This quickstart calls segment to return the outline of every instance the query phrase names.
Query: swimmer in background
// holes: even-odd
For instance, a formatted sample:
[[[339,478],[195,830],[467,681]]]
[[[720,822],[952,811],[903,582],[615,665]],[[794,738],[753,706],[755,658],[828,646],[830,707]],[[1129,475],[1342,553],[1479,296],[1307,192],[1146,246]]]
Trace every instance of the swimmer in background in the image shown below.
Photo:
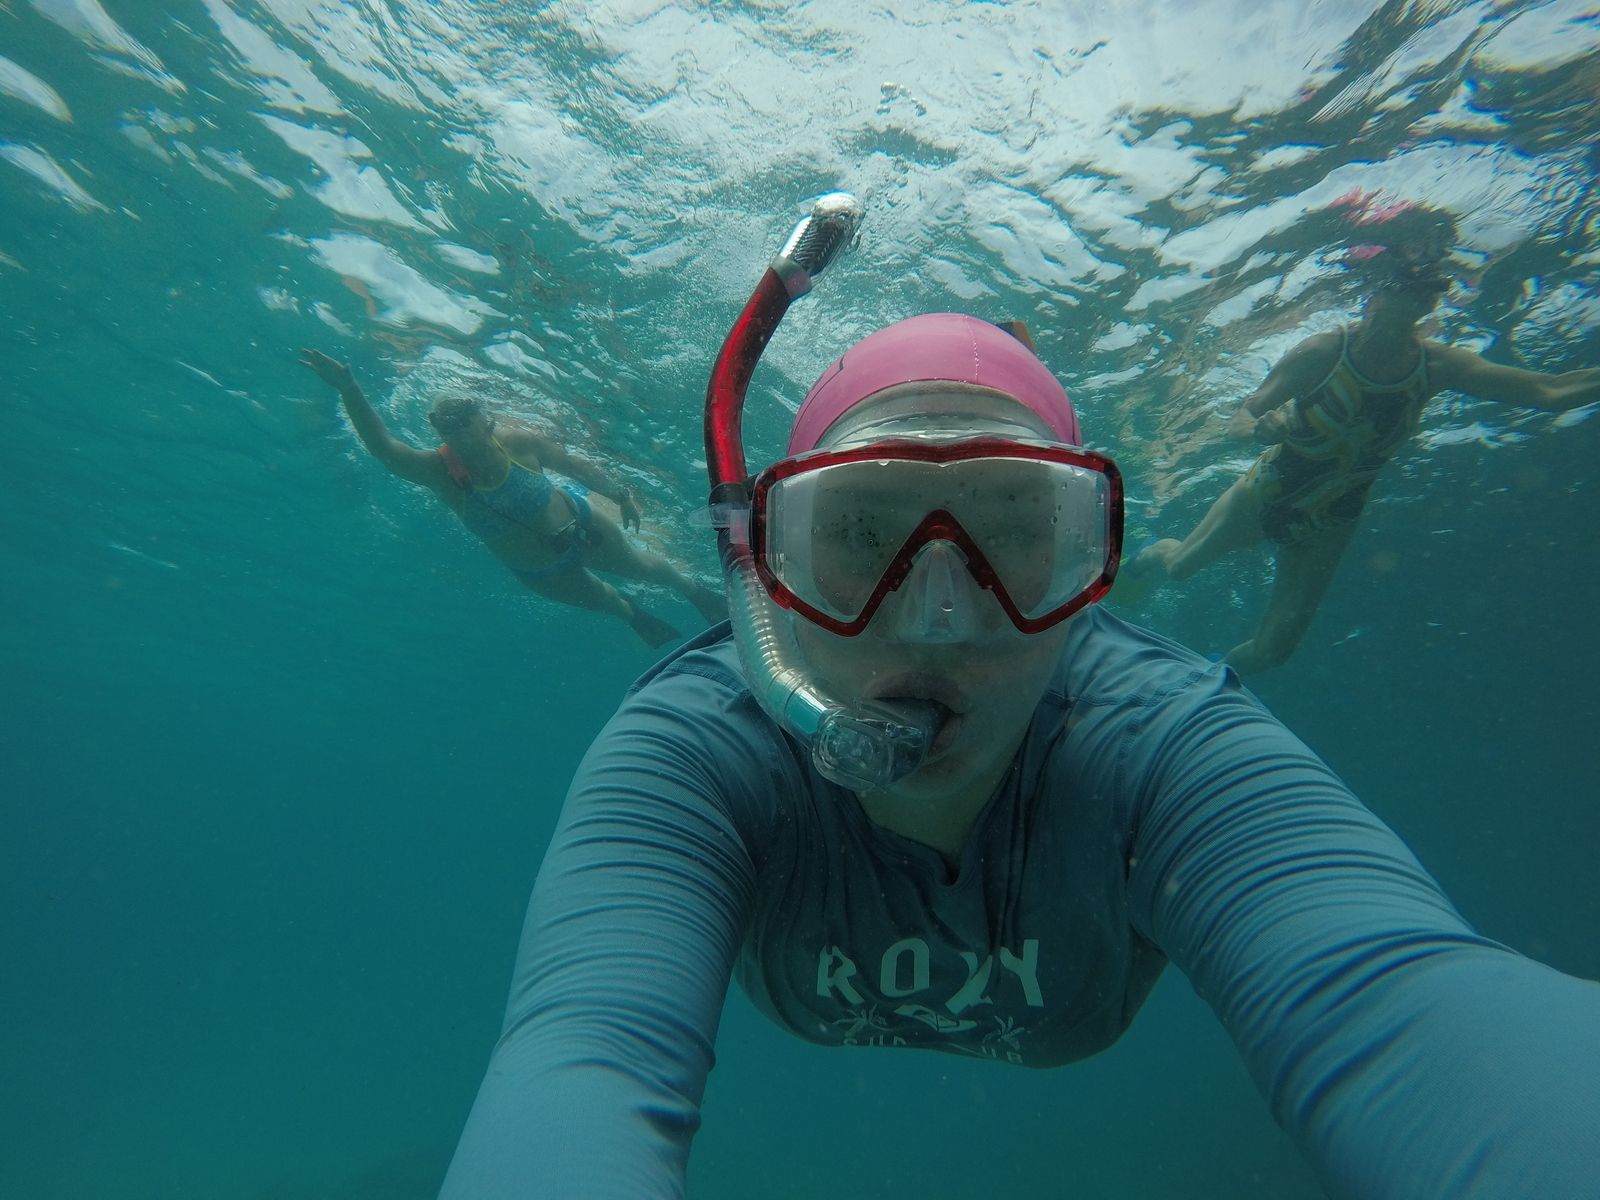
[[[348,365],[313,349],[303,349],[298,361],[338,392],[342,404],[365,448],[394,475],[430,490],[525,586],[546,599],[618,617],[652,648],[681,636],[677,630],[594,573],[600,571],[678,591],[712,624],[727,615],[722,593],[693,581],[665,556],[633,546],[623,534],[623,527],[639,528],[640,512],[630,491],[608,479],[598,466],[572,453],[551,437],[523,427],[500,427],[475,398],[450,396],[434,404],[428,419],[445,443],[427,452],[395,438],[360,389]],[[555,484],[543,472],[546,466],[617,502],[622,525],[594,509],[582,493]]]
[[[1600,368],[1548,374],[1492,363],[1472,351],[1423,338],[1418,328],[1449,287],[1443,263],[1456,239],[1455,220],[1444,212],[1409,203],[1374,209],[1370,197],[1355,194],[1337,202],[1362,243],[1351,248],[1345,262],[1365,277],[1371,289],[1358,324],[1306,338],[1284,356],[1228,423],[1227,437],[1268,446],[1247,473],[1223,493],[1188,537],[1154,540],[1129,561],[1120,579],[1117,600],[1132,606],[1161,583],[1186,579],[1232,552],[1268,540],[1274,545],[1276,576],[1268,606],[1253,636],[1227,652],[1226,661],[1242,673],[1283,665],[1301,641],[1334,576],[1377,475],[1416,432],[1425,403],[1441,391],[1455,391],[1474,398],[1560,413],[1600,401]]]

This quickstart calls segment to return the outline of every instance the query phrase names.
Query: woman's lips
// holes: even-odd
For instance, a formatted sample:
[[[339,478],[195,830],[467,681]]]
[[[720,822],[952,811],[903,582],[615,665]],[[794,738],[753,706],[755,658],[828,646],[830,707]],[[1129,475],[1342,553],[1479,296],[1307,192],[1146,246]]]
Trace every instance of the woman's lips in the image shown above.
[[[929,746],[929,755],[936,756],[944,753],[959,737],[964,721],[964,716],[959,714],[950,714],[939,725]]]
[[[970,701],[962,688],[947,676],[921,672],[908,672],[884,677],[875,681],[869,690],[868,697],[893,709],[898,703],[907,708],[918,710],[916,719],[933,718],[933,735],[929,745],[930,755],[939,755],[953,745],[959,736]]]
[[[941,673],[922,671],[905,671],[880,676],[872,681],[866,692],[868,698],[886,700],[902,699],[932,701],[958,714],[965,713],[970,706],[965,690],[953,679]]]

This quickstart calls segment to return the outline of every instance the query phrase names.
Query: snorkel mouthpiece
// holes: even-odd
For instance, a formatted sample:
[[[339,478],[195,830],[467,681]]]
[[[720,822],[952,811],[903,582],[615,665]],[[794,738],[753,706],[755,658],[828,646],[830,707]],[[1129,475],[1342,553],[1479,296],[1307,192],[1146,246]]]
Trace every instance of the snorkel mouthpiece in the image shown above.
[[[885,711],[865,708],[851,712],[837,707],[825,715],[812,742],[813,760],[821,774],[855,791],[864,792],[882,788],[915,770],[925,757],[938,720],[930,710],[925,721],[913,724]]]
[[[707,390],[705,433],[712,520],[717,529],[732,622],[743,671],[759,704],[775,722],[809,746],[814,767],[828,779],[858,792],[878,791],[911,773],[921,764],[937,730],[939,718],[932,706],[847,705],[824,692],[804,669],[789,619],[770,598],[756,570],[749,536],[750,488],[742,442],[742,410],[748,385],[759,357],[791,302],[810,291],[815,279],[854,241],[865,210],[849,193],[837,192],[818,197],[765,272],[729,332],[713,366]]]

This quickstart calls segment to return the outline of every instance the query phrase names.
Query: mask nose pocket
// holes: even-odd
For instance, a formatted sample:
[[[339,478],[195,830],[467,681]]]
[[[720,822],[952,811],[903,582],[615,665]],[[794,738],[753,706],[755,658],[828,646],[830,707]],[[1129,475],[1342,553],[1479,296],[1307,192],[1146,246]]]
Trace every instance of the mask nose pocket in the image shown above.
[[[889,634],[896,641],[934,644],[971,641],[983,631],[982,608],[987,597],[970,573],[965,556],[953,543],[934,540],[918,551],[906,580],[886,602]]]

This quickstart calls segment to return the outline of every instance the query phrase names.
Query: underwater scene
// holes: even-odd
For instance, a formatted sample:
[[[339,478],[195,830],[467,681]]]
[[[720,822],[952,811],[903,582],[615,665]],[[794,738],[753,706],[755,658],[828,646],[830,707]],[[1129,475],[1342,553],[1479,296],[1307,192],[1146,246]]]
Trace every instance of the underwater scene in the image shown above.
[[[44,1200],[407,1200],[438,1195],[499,1034],[528,898],[578,764],[636,679],[726,611],[709,487],[704,406],[714,359],[753,287],[817,197],[844,190],[862,205],[851,243],[788,314],[751,378],[742,430],[752,472],[780,459],[806,390],[850,345],[892,321],[944,311],[1012,324],[1072,397],[1084,445],[1120,470],[1125,533],[1104,610],[1238,670],[1248,688],[1399,835],[1480,934],[1574,977],[1600,978],[1600,805],[1596,804],[1600,575],[1600,349],[1600,11],[1580,0],[788,3],[674,0],[0,0],[0,395],[7,502],[0,581],[0,1196]],[[826,1048],[791,1035],[730,986],[686,1178],[694,1200],[1311,1199],[1327,1194],[1197,988],[1169,968],[1114,1046],[1057,1070],[1023,1070],[969,1056]],[[1349,396],[1312,368],[1331,406],[1384,392],[1401,414],[1354,447],[1262,386],[1317,352],[1348,373]],[[485,502],[477,444],[517,489],[516,511]]]

